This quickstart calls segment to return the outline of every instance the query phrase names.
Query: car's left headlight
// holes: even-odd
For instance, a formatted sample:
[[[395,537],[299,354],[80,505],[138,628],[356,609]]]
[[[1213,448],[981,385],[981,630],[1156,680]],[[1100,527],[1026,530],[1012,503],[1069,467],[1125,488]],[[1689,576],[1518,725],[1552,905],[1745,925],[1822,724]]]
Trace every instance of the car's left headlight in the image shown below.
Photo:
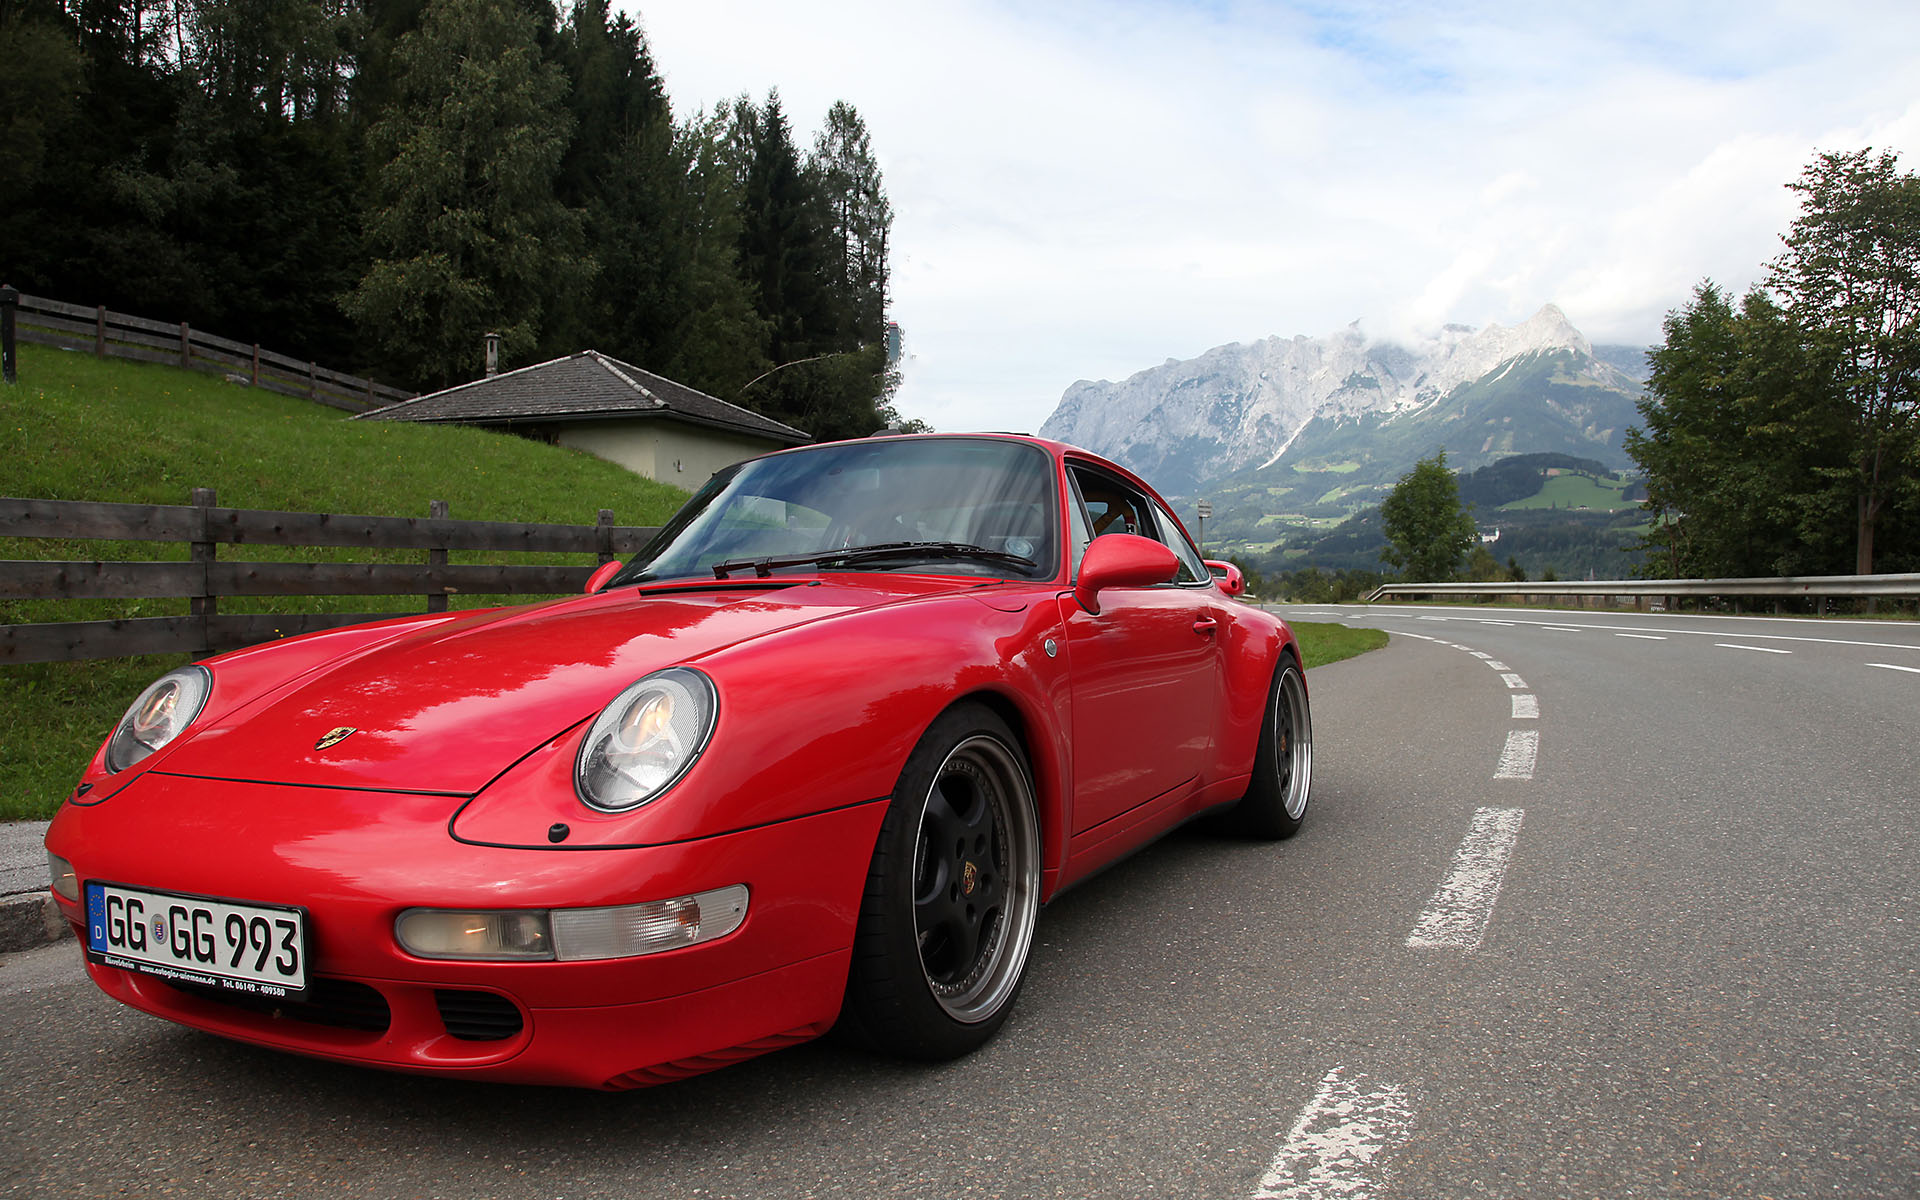
[[[625,689],[596,719],[578,750],[575,772],[576,789],[583,802],[596,809],[613,812],[626,811],[658,797],[682,777],[703,752],[712,733],[717,713],[717,694],[711,681],[702,673],[687,667],[675,667],[646,676]]]
[[[211,689],[211,674],[204,666],[192,665],[168,673],[141,693],[119,723],[107,745],[105,759],[108,770],[116,773],[132,766],[177,738],[199,714]]]

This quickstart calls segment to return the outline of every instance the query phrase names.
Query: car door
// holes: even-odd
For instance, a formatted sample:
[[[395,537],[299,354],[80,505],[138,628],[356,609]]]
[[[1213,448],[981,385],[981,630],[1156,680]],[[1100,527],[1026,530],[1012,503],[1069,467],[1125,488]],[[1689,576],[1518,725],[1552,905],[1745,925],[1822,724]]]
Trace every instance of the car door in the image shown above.
[[[1099,614],[1087,613],[1069,593],[1059,598],[1069,664],[1073,769],[1073,833],[1081,834],[1154,800],[1190,786],[1201,771],[1212,741],[1221,684],[1220,612],[1206,569],[1178,526],[1148,496],[1118,478],[1083,465],[1070,465],[1074,565],[1093,537],[1125,532],[1153,538],[1173,548],[1181,564],[1178,579],[1154,586],[1102,590]]]

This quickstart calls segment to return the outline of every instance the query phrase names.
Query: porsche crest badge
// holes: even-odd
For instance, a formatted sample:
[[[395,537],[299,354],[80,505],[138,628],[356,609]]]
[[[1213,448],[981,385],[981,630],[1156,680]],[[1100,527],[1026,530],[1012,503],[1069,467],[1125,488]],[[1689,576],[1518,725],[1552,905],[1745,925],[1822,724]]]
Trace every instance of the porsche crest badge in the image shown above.
[[[343,726],[331,729],[314,743],[314,750],[324,750],[336,745],[357,731],[357,727]]]

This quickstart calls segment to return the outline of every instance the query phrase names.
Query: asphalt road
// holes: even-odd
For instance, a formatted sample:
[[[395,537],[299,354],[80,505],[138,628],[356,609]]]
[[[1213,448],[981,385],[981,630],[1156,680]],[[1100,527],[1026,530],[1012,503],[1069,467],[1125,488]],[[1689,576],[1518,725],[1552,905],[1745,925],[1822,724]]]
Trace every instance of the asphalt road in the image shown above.
[[[370,1073],[227,1044],[112,1005],[83,981],[73,942],[0,959],[0,1196],[796,1197],[1911,1197],[1920,1193],[1920,772],[1920,626],[1374,607],[1356,619],[1394,633],[1388,649],[1311,672],[1317,781],[1306,831],[1289,843],[1256,846],[1185,832],[1061,898],[1043,914],[1033,971],[1013,1021],[991,1046],[956,1065],[906,1066],[815,1043],[667,1088],[617,1095],[473,1085]]]

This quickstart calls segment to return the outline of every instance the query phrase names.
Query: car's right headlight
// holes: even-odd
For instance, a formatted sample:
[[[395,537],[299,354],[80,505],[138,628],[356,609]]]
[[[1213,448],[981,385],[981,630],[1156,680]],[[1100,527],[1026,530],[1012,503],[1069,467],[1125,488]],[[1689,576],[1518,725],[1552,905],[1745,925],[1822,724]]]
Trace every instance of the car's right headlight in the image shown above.
[[[711,681],[703,673],[684,666],[649,674],[624,690],[595,720],[578,750],[575,773],[576,791],[585,804],[610,813],[629,810],[658,797],[682,777],[704,751],[717,717],[717,694]]]
[[[144,690],[122,718],[107,745],[105,763],[109,771],[117,773],[132,766],[177,738],[200,713],[211,690],[211,674],[205,667],[193,665],[170,672]]]

